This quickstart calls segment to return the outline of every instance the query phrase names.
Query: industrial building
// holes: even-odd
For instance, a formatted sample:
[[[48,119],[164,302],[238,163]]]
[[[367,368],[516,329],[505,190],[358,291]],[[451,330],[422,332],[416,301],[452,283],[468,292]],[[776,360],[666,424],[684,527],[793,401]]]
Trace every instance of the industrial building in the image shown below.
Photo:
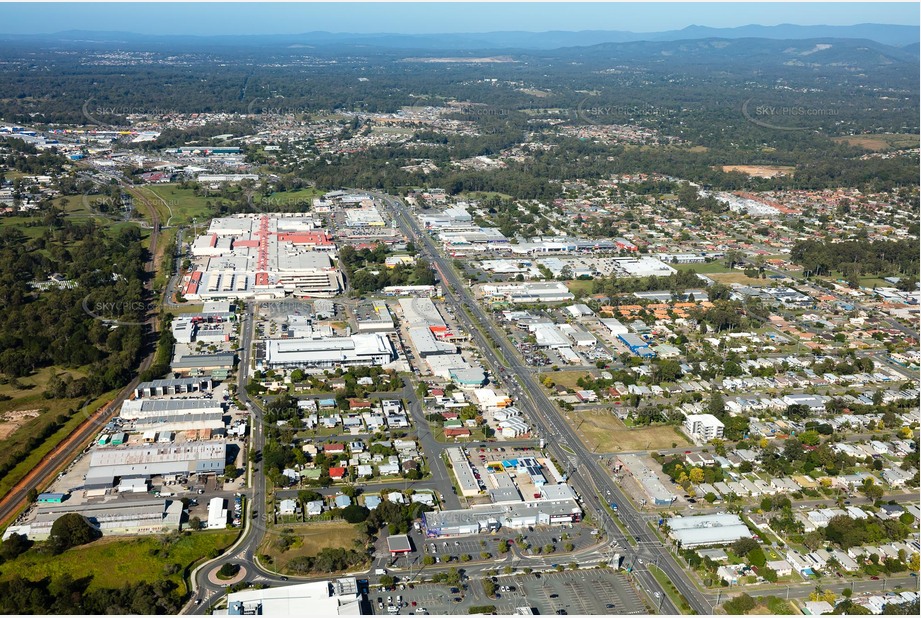
[[[135,398],[142,398],[199,392],[210,392],[213,388],[213,382],[211,378],[205,377],[200,378],[161,379],[139,384],[135,389]]]
[[[669,528],[669,536],[676,541],[681,543],[681,548],[690,548],[711,545],[727,545],[739,539],[753,537],[751,532],[738,515],[732,514],[717,514],[713,515],[707,515],[683,517],[673,517],[666,520]]]
[[[221,403],[212,399],[136,399],[124,401],[121,408],[120,417],[125,420],[132,420],[170,416],[182,416],[188,414],[223,414],[224,410]]]
[[[272,368],[329,368],[343,366],[359,366],[384,365],[396,359],[397,355],[392,343],[386,335],[381,333],[360,333],[345,337],[314,339],[265,340],[265,366]]]
[[[305,616],[305,614],[320,616],[349,615],[362,615],[361,605],[362,597],[359,591],[357,580],[351,577],[328,581],[312,582],[271,588],[251,589],[231,593],[227,595],[227,615]]]
[[[183,506],[181,501],[155,499],[153,500],[121,500],[109,503],[85,504],[76,506],[60,505],[39,507],[33,520],[29,525],[27,535],[30,540],[39,541],[49,538],[53,522],[63,515],[76,512],[84,516],[105,535],[156,534],[180,529]]]
[[[171,363],[171,370],[176,373],[191,375],[204,375],[208,373],[215,377],[217,372],[223,374],[234,369],[236,358],[234,352],[222,352],[211,354],[188,354],[174,357]]]
[[[226,442],[189,442],[179,445],[150,445],[119,447],[102,447],[94,449],[91,454],[90,465],[84,484],[86,490],[110,488],[115,486],[115,479],[148,478],[155,476],[174,475],[184,477],[192,475],[222,474],[226,463],[227,453]]]

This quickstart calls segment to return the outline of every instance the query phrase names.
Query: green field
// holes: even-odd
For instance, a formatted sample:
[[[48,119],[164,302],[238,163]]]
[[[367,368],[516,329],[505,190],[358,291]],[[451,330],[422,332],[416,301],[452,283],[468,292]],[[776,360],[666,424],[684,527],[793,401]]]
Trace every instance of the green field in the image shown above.
[[[359,538],[357,526],[341,522],[322,522],[324,523],[289,524],[282,527],[274,527],[268,531],[259,550],[259,554],[271,557],[273,570],[284,573],[289,572],[287,566],[291,560],[301,557],[317,555],[322,549],[330,548],[355,549],[355,541]],[[291,530],[290,534],[293,538],[293,543],[285,550],[281,547],[279,542],[282,536],[282,530]]]
[[[571,293],[578,297],[593,294],[594,282],[591,280],[586,280],[582,279],[580,280],[572,280],[566,281],[567,287]]]
[[[120,588],[128,583],[151,582],[169,579],[179,585],[179,595],[187,594],[183,576],[199,560],[210,557],[215,550],[221,551],[233,543],[239,532],[222,530],[182,534],[167,542],[168,536],[154,536],[123,538],[114,537],[104,538],[84,546],[73,548],[57,556],[40,552],[35,547],[12,561],[0,565],[0,580],[7,580],[16,574],[32,581],[48,577],[55,579],[67,574],[76,579],[92,577],[89,589]],[[181,566],[177,572],[167,575],[165,569],[174,564]]]
[[[206,203],[213,198],[201,196],[196,196],[193,189],[184,189],[174,184],[144,186],[138,190],[149,197],[152,204],[156,207],[161,220],[161,224],[165,226],[168,221],[170,226],[190,224],[194,217],[199,223],[209,219],[212,215]]]

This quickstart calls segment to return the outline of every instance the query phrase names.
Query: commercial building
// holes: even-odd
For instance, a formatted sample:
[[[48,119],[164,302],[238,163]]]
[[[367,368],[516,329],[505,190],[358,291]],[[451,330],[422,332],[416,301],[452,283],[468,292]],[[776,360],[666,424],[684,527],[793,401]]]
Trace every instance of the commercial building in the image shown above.
[[[519,529],[537,525],[564,525],[581,521],[582,511],[575,499],[562,499],[518,502],[482,505],[475,505],[469,509],[428,512],[422,515],[424,529],[427,537],[436,537],[471,535],[486,531],[496,531],[503,527]]]
[[[265,366],[273,368],[329,368],[341,366],[359,366],[384,365],[396,359],[396,353],[392,343],[386,335],[381,333],[359,333],[346,337],[310,339],[265,340]]]
[[[631,454],[621,454],[619,458],[620,463],[629,471],[644,492],[646,497],[641,499],[651,501],[657,506],[670,506],[678,497],[667,489],[655,472],[648,467],[639,456]]]
[[[687,435],[699,443],[704,443],[716,439],[723,438],[724,424],[712,414],[687,414],[683,426]]]
[[[273,213],[256,215],[249,214],[213,219],[207,232],[192,243],[192,253],[203,264],[184,280],[183,297],[193,300],[282,297],[288,294],[332,297],[343,289],[342,273],[332,264],[330,254],[335,252],[335,245],[325,231],[321,230],[313,217],[300,214]]]
[[[457,481],[463,496],[468,497],[479,495],[480,492],[479,485],[469,461],[461,448],[457,447],[451,447],[446,449],[446,453],[448,457],[449,463]]]
[[[487,297],[504,299],[512,303],[526,303],[557,302],[573,300],[575,297],[562,282],[546,282],[544,283],[491,284],[483,285],[481,291]]]
[[[369,303],[364,303],[357,308],[355,314],[357,325],[357,329],[359,333],[372,332],[386,332],[394,330],[393,318],[385,302],[381,301],[372,301]]]
[[[402,534],[400,535],[392,535],[388,536],[387,541],[388,549],[391,556],[396,556],[412,553],[412,546],[408,535]]]
[[[226,527],[228,520],[228,510],[225,505],[225,500],[220,497],[215,497],[210,500],[208,510],[207,529],[222,529]]]
[[[362,615],[361,604],[362,599],[356,578],[349,577],[329,581],[313,582],[271,588],[251,589],[231,593],[227,595],[227,615],[303,616],[306,614],[320,616],[349,615]]]
[[[681,544],[681,548],[690,548],[711,545],[727,545],[741,538],[752,538],[752,533],[737,514],[717,514],[685,517],[674,517],[667,519],[670,537]]]

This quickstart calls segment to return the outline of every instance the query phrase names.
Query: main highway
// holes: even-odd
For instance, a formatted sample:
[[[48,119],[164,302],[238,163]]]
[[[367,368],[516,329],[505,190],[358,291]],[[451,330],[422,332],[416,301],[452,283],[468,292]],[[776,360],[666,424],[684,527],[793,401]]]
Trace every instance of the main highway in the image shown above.
[[[462,310],[455,314],[467,327],[494,373],[502,377],[545,439],[548,447],[558,461],[572,471],[569,481],[578,491],[583,502],[605,529],[609,538],[615,540],[621,553],[630,564],[654,563],[661,569],[695,611],[701,614],[713,613],[713,607],[689,579],[681,567],[648,527],[643,516],[635,509],[608,472],[584,445],[534,379],[529,367],[518,363],[516,352],[503,333],[499,331],[472,297],[468,288],[437,249],[429,236],[423,232],[400,200],[378,193],[377,197],[392,210],[397,222],[409,238],[422,245],[424,257],[434,265],[440,276],[444,298]],[[634,574],[640,586],[654,596],[663,613],[674,614],[681,613],[648,569],[636,569]],[[620,522],[637,543],[637,549],[629,550],[631,542],[614,522],[602,499],[606,502],[617,502]]]

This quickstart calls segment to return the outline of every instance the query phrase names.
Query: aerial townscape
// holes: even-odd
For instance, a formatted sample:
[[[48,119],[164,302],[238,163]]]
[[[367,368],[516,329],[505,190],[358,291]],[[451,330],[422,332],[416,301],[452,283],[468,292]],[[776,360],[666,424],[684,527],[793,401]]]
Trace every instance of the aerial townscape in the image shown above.
[[[479,27],[460,5],[378,4],[351,24],[353,5],[227,5],[63,5],[49,18],[42,5],[4,5],[0,40],[0,614],[387,615],[918,614],[921,505],[919,486],[921,250],[919,240],[919,31],[917,5],[822,4],[841,24],[814,27],[796,4],[770,5],[780,19],[738,3],[738,25],[722,27],[711,6],[688,4],[659,26],[671,7],[652,5],[627,29],[628,5],[477,5]]]

